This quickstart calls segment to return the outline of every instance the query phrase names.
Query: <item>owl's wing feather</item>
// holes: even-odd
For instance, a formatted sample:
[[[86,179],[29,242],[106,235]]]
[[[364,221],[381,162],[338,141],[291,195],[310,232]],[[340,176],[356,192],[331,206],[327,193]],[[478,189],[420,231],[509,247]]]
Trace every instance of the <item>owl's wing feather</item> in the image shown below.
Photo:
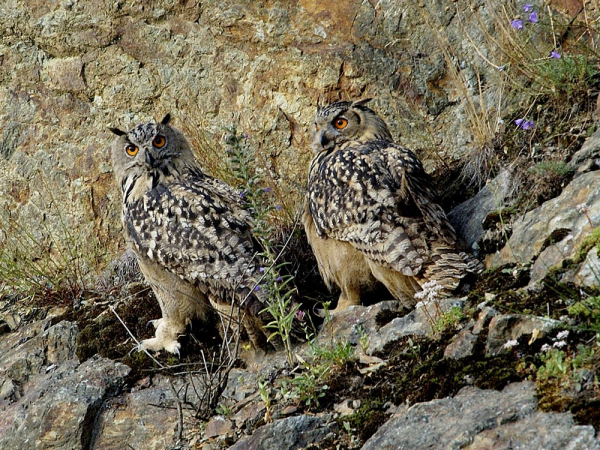
[[[258,270],[251,230],[251,219],[249,213],[243,208],[237,192],[223,183],[209,177],[196,177],[158,186],[147,193],[125,211],[124,218],[132,241],[137,251],[203,290],[208,286],[220,293],[219,297],[224,301],[234,296],[240,297],[254,287],[254,273]],[[161,234],[154,230],[158,227],[147,227],[149,223],[160,224]]]
[[[420,161],[412,151],[396,144],[387,144],[382,152],[386,160],[387,167],[395,180],[403,180],[400,198],[412,200],[417,207],[421,214],[425,225],[435,236],[441,238],[449,245],[454,246],[457,241],[455,230],[448,220],[446,215],[439,203],[439,196],[434,187],[433,180],[424,170]]]
[[[430,181],[417,157],[409,150],[388,141],[374,141],[364,144],[354,144],[329,154],[322,153],[316,157],[312,164],[309,178],[308,201],[317,231],[322,236],[348,242],[372,260],[409,276],[415,276],[429,259],[429,236],[447,238],[454,242],[454,232],[438,202]]]

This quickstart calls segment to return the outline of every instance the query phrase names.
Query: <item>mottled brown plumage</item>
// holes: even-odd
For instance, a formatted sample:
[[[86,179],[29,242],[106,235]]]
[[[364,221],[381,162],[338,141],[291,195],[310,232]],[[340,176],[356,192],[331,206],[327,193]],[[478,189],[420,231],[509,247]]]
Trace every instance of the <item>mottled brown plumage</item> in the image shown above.
[[[380,280],[394,296],[408,306],[414,305],[414,293],[420,290],[424,282],[435,280],[449,294],[469,271],[477,270],[478,263],[465,253],[457,250],[456,234],[439,203],[431,178],[424,171],[421,163],[412,151],[394,143],[385,122],[365,105],[366,101],[353,102],[339,102],[318,110],[314,120],[313,145],[316,154],[310,166],[307,197],[303,220],[309,241],[315,253],[321,274],[329,287],[336,285],[342,290],[338,308],[359,304],[361,291]]]
[[[118,136],[114,142],[111,151],[115,176],[123,195],[122,219],[126,238],[137,256],[142,273],[154,291],[159,302],[163,317],[155,321],[156,337],[141,342],[141,348],[156,351],[163,349],[178,354],[180,345],[176,340],[194,317],[207,320],[212,309],[217,309],[222,318],[238,314],[250,338],[256,343],[264,337],[260,312],[264,307],[262,300],[253,290],[259,277],[256,250],[251,231],[251,217],[244,207],[239,192],[228,185],[203,173],[196,161],[187,141],[180,131],[170,125],[168,116],[160,123],[148,123],[139,125],[127,133],[113,129]]]

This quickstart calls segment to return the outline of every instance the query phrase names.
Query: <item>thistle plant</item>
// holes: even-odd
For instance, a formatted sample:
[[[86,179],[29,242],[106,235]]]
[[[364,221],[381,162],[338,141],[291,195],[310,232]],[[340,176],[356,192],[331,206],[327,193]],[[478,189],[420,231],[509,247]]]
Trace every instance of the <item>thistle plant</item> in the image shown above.
[[[263,250],[257,255],[264,264],[259,270],[262,275],[254,289],[258,291],[262,290],[266,291],[267,305],[263,312],[268,312],[274,319],[265,326],[275,331],[269,336],[269,340],[280,338],[283,343],[289,364],[293,366],[294,358],[291,343],[291,338],[294,322],[303,319],[303,314],[299,309],[300,305],[294,303],[293,299],[296,289],[292,286],[294,279],[292,275],[280,275],[286,263],[278,263],[281,254],[287,243],[281,244],[274,242],[275,230],[270,219],[275,210],[279,210],[281,206],[275,206],[269,201],[270,187],[264,187],[260,171],[254,166],[255,156],[254,152],[248,143],[248,135],[240,134],[234,125],[227,129],[228,133],[225,140],[231,170],[235,176],[241,196],[245,201],[249,210],[253,217],[253,232]]]

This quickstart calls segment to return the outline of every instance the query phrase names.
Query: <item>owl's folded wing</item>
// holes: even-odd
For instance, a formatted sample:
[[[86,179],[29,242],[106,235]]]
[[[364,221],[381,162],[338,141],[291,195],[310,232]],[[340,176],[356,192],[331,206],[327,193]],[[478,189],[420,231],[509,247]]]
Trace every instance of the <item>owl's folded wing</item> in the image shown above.
[[[235,201],[216,192],[210,184],[200,183],[179,182],[163,186],[149,192],[141,199],[130,207],[124,217],[132,242],[138,253],[163,265],[166,269],[195,284],[208,284],[212,287],[231,293],[252,288],[252,275],[257,269],[254,244],[251,235],[249,214]]]
[[[409,276],[415,276],[429,257],[428,239],[432,234],[453,240],[454,232],[440,206],[430,180],[415,155],[410,151],[387,141],[376,141],[348,147],[326,156],[312,166],[309,180],[308,203],[317,231],[321,236],[348,242],[372,260]]]

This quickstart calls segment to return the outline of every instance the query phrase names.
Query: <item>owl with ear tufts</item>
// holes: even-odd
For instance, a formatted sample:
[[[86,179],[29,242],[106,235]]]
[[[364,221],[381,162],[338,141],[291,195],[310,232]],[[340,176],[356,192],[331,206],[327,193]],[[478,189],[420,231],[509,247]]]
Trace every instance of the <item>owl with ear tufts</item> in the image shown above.
[[[208,321],[215,310],[219,313],[222,324],[228,324],[231,317],[246,332],[249,338],[258,348],[264,346],[267,337],[263,325],[270,317],[263,317],[264,301],[254,289],[259,278],[259,262],[255,257],[257,250],[251,231],[251,217],[244,207],[239,192],[230,186],[204,173],[195,159],[189,144],[181,132],[169,124],[170,114],[160,122],[140,124],[128,132],[112,128],[117,137],[112,144],[111,151],[115,178],[122,193],[122,221],[126,238],[137,257],[141,271],[157,297],[163,317],[153,321],[156,337],[141,341],[140,348],[155,351],[163,350],[178,354],[180,347],[178,339],[192,319],[199,318]]]
[[[381,281],[390,293],[408,307],[415,306],[414,294],[420,291],[425,282],[434,282],[441,287],[443,293],[450,294],[469,272],[478,272],[482,266],[479,262],[457,248],[457,236],[441,206],[431,178],[426,174],[420,161],[412,151],[395,143],[385,122],[365,104],[371,99],[356,101],[341,101],[318,109],[312,125],[312,144],[315,155],[310,165],[303,224],[316,257],[321,275],[330,289],[335,285],[341,289],[337,310],[360,304],[362,293]]]

